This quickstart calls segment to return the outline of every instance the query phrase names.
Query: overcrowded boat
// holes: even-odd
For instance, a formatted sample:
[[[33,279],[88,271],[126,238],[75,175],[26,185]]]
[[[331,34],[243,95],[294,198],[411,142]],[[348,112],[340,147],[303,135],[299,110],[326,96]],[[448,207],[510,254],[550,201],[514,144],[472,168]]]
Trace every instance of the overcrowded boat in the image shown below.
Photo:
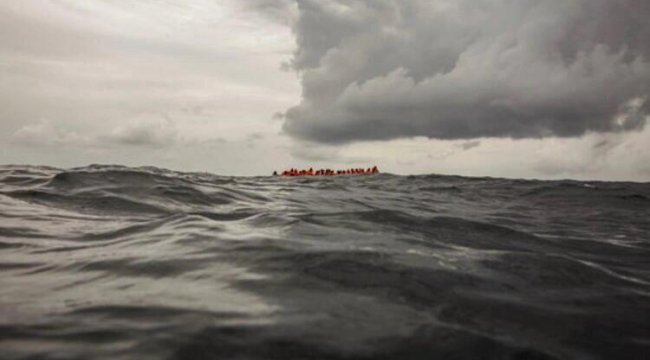
[[[353,175],[367,175],[378,174],[379,170],[377,166],[372,167],[364,168],[351,168],[342,170],[322,169],[314,170],[313,168],[305,169],[298,169],[292,168],[288,170],[285,170],[280,173],[274,170],[273,176],[288,176],[292,177],[297,176],[330,176]]]

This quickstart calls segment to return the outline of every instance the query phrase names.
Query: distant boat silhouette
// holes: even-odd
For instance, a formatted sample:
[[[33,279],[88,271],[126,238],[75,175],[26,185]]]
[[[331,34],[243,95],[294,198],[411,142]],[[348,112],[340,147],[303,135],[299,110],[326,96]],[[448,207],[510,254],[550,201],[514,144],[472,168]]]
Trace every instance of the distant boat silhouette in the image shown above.
[[[369,175],[378,174],[379,170],[377,166],[373,166],[366,169],[362,168],[354,168],[342,170],[323,169],[315,170],[313,168],[305,169],[300,170],[292,168],[288,170],[284,170],[280,175],[276,170],[273,174],[275,176],[288,176],[292,177],[299,176],[329,176],[352,175]]]

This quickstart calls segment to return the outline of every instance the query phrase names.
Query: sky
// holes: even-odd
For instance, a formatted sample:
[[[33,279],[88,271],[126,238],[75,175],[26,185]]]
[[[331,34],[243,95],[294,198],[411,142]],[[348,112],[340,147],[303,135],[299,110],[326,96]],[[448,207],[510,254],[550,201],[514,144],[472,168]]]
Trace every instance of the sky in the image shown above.
[[[400,174],[437,173],[482,176],[554,179],[560,178],[650,181],[650,38],[650,2],[645,0],[286,0],[83,0],[7,0],[0,2],[0,164],[40,164],[66,168],[91,164],[150,165],[185,171],[204,171],[227,175],[263,175],[289,167],[345,168],[377,165],[384,171]]]

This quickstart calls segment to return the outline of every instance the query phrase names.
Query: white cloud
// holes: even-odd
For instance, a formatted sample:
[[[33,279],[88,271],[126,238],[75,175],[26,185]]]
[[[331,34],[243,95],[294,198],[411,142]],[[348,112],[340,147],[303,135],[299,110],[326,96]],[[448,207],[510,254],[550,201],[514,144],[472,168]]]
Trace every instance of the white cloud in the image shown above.
[[[8,0],[0,3],[0,140],[5,145],[0,155],[0,163],[49,162],[53,165],[83,165],[87,162],[159,163],[180,168],[203,164],[206,170],[249,174],[255,172],[254,161],[243,162],[233,154],[220,153],[221,159],[214,161],[214,147],[236,153],[249,154],[248,143],[241,140],[251,133],[263,133],[266,145],[258,145],[256,150],[282,157],[276,148],[280,123],[271,121],[273,114],[288,107],[299,99],[299,86],[293,73],[280,71],[280,64],[289,58],[293,45],[291,30],[286,26],[244,9],[238,0],[215,1],[210,0],[158,2],[154,1],[121,2],[99,0],[71,1]],[[188,152],[200,158],[190,161],[174,160],[167,153],[173,150],[179,153]],[[133,152],[134,146],[149,147],[148,151]],[[34,120],[41,118],[53,119],[42,124]]]
[[[60,145],[83,146],[92,144],[92,139],[76,132],[56,127],[53,122],[47,119],[42,119],[39,122],[25,125],[17,130],[11,135],[10,140],[17,144],[35,146],[56,146]]]

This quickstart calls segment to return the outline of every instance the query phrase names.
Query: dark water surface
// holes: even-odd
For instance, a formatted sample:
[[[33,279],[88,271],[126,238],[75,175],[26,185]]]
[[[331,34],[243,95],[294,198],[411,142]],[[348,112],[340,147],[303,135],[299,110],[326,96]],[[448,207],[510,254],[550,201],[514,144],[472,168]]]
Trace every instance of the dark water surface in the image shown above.
[[[551,182],[441,176],[378,176],[322,178],[238,178],[146,168],[95,166],[66,170],[40,167],[4,166],[0,168],[0,359],[641,359],[650,359],[650,184],[559,181]]]

